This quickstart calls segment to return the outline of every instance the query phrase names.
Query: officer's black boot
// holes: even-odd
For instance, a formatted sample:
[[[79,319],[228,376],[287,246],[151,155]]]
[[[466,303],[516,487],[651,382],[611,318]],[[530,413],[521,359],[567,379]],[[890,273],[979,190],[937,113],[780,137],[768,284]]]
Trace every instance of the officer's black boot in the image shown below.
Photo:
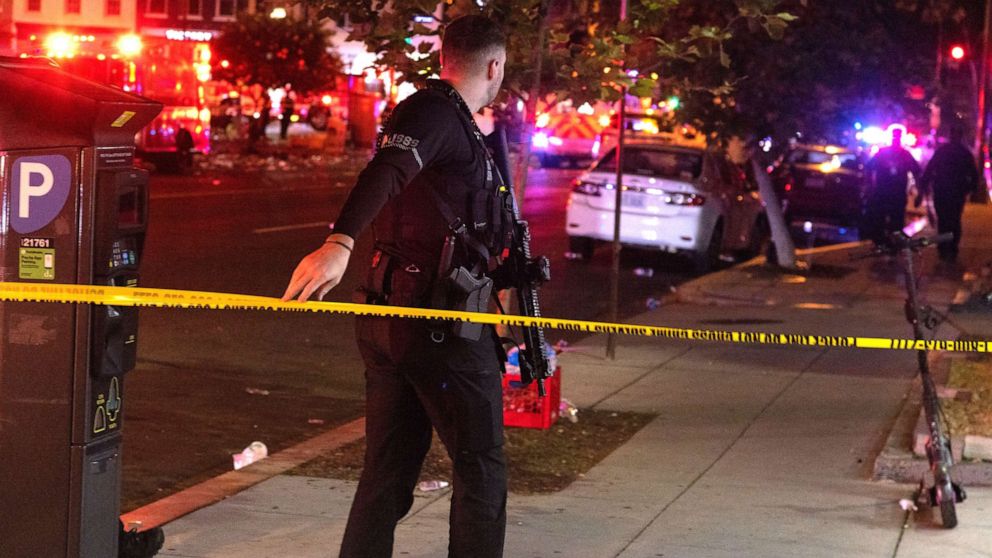
[[[129,531],[125,530],[122,521],[120,524],[118,546],[118,558],[149,558],[155,556],[162,547],[164,543],[164,532],[160,527],[156,527],[140,532],[135,529]]]

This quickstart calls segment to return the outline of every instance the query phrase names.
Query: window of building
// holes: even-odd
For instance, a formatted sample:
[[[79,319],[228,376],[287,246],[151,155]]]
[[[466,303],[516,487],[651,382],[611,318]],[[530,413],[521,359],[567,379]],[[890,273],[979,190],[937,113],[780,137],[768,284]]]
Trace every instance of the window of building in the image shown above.
[[[81,10],[81,0],[65,0],[65,13],[70,14],[79,14]]]
[[[121,0],[106,0],[106,7],[105,11],[107,16],[117,16],[121,15]]]
[[[147,0],[146,15],[166,15],[166,0]]]
[[[234,18],[237,6],[237,0],[217,0],[217,7],[216,16],[219,18]]]
[[[187,14],[198,18],[202,16],[202,0],[188,0],[187,7]]]
[[[41,0],[27,0],[27,11],[32,12],[41,12]]]

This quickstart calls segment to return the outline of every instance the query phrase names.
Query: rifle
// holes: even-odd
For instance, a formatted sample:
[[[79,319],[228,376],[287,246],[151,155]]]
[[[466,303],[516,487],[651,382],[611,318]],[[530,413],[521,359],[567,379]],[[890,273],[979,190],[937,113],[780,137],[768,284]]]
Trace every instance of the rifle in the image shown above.
[[[497,124],[495,131],[488,139],[498,173],[503,179],[501,186],[506,187],[505,198],[513,217],[512,242],[503,264],[511,286],[516,289],[520,314],[536,318],[541,316],[538,294],[539,286],[550,279],[550,266],[547,257],[532,258],[530,247],[530,232],[528,223],[521,218],[520,208],[516,201],[510,172],[506,131],[502,124]],[[533,381],[537,382],[539,396],[545,396],[544,380],[553,374],[546,350],[545,335],[542,326],[523,327],[522,335],[524,347],[519,353],[519,365],[522,385],[528,385]]]

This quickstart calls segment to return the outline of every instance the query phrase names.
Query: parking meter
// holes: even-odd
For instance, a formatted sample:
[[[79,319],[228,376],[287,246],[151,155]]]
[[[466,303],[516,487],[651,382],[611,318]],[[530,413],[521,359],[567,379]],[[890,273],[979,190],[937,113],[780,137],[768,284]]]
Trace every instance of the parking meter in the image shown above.
[[[108,306],[0,301],[0,556],[17,556],[106,558],[116,556],[120,492],[122,412],[126,404],[124,376],[134,366],[137,335],[137,310]],[[122,91],[71,76],[47,61],[0,57],[0,272],[4,282],[63,283],[135,286],[146,222],[148,175],[133,164],[135,134],[157,115],[162,105]]]

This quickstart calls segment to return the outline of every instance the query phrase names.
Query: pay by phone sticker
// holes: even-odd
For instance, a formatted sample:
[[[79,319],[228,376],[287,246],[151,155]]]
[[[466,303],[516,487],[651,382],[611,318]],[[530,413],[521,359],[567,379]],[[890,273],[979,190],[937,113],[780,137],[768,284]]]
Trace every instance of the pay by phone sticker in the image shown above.
[[[51,238],[22,238],[20,243],[18,265],[18,275],[20,279],[41,280],[55,280],[55,252]]]

